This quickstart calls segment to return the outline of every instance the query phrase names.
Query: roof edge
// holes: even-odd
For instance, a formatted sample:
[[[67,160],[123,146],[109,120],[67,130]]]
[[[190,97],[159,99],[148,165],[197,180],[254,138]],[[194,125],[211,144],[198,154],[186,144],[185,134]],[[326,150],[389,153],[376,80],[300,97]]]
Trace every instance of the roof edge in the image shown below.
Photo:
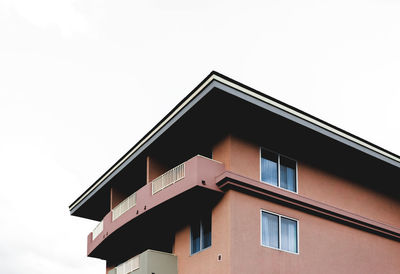
[[[289,113],[299,118],[307,121],[332,133],[348,140],[394,161],[400,164],[400,156],[380,147],[357,136],[324,121],[305,112],[274,98],[258,91],[218,72],[213,71],[202,81],[186,96],[145,135],[126,153],[113,165],[81,195],[69,206],[69,210],[71,211],[87,196],[119,167],[154,135],[183,108],[190,102],[214,80],[237,90]]]
[[[246,93],[251,96],[261,100],[274,106],[282,110],[290,113],[300,118],[308,121],[331,132],[339,135],[349,140],[359,144],[376,152],[382,155],[392,159],[400,163],[400,156],[394,153],[376,145],[370,142],[351,133],[322,120],[299,109],[289,105],[270,96],[260,92],[235,80],[228,77],[217,72],[213,72],[217,76],[215,79],[227,85]]]
[[[169,112],[147,133],[126,153],[113,165],[97,180],[82,194],[69,206],[70,211],[82,200],[95,188],[111,174],[115,170],[148,140],[152,136],[167,122],[172,119],[177,112],[184,106],[191,101],[191,99],[199,93],[213,80],[213,75],[217,72],[213,71],[202,81],[187,95]]]

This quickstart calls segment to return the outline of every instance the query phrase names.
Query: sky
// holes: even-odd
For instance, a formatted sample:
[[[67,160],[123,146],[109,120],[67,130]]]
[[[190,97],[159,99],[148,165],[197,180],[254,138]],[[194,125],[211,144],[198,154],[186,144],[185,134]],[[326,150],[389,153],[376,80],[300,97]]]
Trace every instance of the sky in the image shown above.
[[[104,273],[105,261],[86,257],[86,237],[98,223],[69,215],[68,206],[157,123],[188,93],[213,70],[217,71],[365,139],[396,154],[400,155],[400,2],[392,0],[278,1],[225,1],[149,0],[145,1],[63,0],[0,0],[0,205],[2,216],[0,223],[0,263],[3,273],[11,274],[18,273]]]

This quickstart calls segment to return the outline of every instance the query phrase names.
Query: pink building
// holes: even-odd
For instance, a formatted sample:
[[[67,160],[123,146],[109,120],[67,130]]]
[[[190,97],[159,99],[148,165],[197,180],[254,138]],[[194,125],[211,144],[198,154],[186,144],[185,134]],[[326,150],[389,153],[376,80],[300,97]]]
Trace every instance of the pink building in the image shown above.
[[[246,273],[400,273],[400,157],[373,144],[218,73],[212,72],[128,152],[69,206],[72,215],[99,221],[99,225],[87,237],[87,255],[107,261],[106,273],[162,274],[229,273],[241,274]]]

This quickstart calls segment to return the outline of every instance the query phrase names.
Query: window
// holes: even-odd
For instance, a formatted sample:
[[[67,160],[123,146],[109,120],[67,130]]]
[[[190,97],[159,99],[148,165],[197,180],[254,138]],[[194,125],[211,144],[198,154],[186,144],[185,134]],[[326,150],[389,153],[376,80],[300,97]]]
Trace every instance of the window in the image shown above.
[[[209,214],[203,216],[200,220],[193,223],[192,222],[191,229],[191,254],[197,253],[198,252],[210,246],[211,246],[211,213],[207,213]]]
[[[261,181],[293,192],[297,192],[297,165],[296,161],[284,156],[274,152],[268,150],[262,149],[261,152]]]
[[[261,211],[261,244],[264,246],[274,248],[285,251],[294,253],[298,253],[298,221],[293,219],[276,214],[263,211]]]

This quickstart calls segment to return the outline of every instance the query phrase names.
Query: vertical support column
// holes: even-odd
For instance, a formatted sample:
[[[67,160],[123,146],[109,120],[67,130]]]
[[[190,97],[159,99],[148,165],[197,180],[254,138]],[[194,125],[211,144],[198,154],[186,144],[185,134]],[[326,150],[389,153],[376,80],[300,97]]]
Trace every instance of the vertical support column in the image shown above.
[[[154,158],[156,157],[148,156],[146,158],[146,182],[149,183],[165,172],[168,171],[168,167],[163,164],[159,161],[158,161]]]
[[[231,141],[232,135],[228,135],[222,139],[216,144],[213,147],[212,153],[213,157],[213,159],[218,161],[224,163],[226,169],[229,170],[231,169]]]
[[[126,198],[126,195],[120,191],[115,187],[111,187],[110,194],[111,195],[110,200],[110,210],[111,210]]]
[[[260,150],[259,146],[255,144],[245,140],[229,134],[215,145],[213,148],[213,159],[224,163],[226,169],[243,175],[256,180],[260,180]]]

